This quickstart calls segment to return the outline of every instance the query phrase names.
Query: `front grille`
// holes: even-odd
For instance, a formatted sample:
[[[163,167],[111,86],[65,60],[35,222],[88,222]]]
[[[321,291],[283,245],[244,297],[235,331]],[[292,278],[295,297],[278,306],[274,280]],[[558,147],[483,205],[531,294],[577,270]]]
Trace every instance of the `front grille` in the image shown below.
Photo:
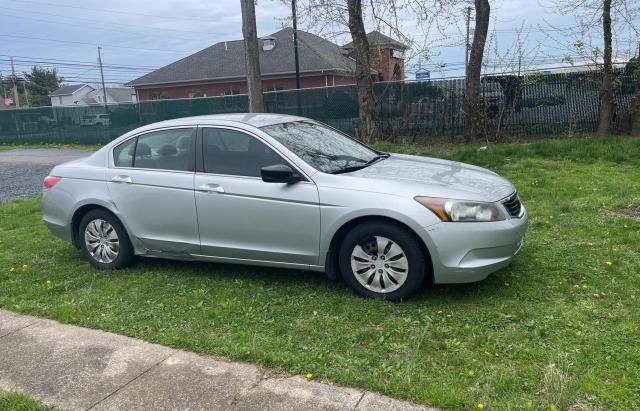
[[[506,208],[509,213],[511,217],[520,217],[522,208],[520,200],[516,192],[510,196],[502,201],[502,203]]]

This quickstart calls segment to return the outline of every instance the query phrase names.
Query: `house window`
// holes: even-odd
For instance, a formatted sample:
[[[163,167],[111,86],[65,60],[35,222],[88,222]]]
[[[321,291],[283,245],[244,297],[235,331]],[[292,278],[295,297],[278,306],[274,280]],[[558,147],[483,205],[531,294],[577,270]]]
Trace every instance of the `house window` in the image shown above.
[[[266,88],[265,91],[266,92],[265,96],[265,102],[270,109],[277,109],[278,106],[282,106],[284,104],[284,100],[285,96],[283,92],[284,88],[280,86],[273,86],[275,87]]]
[[[237,108],[238,104],[238,98],[236,98],[232,97],[240,94],[240,90],[238,89],[232,90],[234,89],[230,90],[225,90],[224,92],[224,96],[229,98],[225,98],[225,107],[228,109],[233,109]]]

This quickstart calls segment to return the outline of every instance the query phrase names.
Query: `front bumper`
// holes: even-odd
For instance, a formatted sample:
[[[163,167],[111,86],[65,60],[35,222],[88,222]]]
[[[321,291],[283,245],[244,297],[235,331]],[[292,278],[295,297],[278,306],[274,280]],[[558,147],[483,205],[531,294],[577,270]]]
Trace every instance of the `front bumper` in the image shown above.
[[[524,236],[528,223],[528,214],[524,209],[521,218],[513,218],[496,222],[472,223],[441,223],[424,228],[425,232],[424,239],[430,252],[433,265],[434,283],[467,283],[483,280],[490,274],[508,265],[524,244]]]

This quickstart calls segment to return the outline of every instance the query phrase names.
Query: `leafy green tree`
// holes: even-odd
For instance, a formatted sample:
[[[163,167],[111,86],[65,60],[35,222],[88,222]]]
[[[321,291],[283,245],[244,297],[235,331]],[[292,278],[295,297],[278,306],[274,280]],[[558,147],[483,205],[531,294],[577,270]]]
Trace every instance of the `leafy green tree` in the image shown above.
[[[50,105],[50,99],[49,94],[60,87],[63,80],[59,75],[56,68],[49,69],[48,68],[33,66],[30,73],[24,73],[25,80],[25,87],[29,94],[29,104],[34,107]]]

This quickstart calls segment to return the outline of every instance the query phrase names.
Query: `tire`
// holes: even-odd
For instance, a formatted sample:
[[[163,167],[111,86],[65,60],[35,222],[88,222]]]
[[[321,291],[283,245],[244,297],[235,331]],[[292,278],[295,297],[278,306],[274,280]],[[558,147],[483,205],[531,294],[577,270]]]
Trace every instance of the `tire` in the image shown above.
[[[426,257],[422,248],[413,234],[402,227],[392,223],[380,221],[373,221],[360,224],[347,233],[340,245],[339,252],[339,263],[340,271],[344,279],[354,291],[364,296],[394,301],[399,301],[410,297],[420,289],[425,279]]]
[[[130,240],[124,227],[117,217],[105,210],[99,209],[94,209],[85,214],[79,223],[78,240],[82,252],[85,258],[95,267],[99,269],[109,269],[113,270],[127,267],[133,264],[136,260]]]

